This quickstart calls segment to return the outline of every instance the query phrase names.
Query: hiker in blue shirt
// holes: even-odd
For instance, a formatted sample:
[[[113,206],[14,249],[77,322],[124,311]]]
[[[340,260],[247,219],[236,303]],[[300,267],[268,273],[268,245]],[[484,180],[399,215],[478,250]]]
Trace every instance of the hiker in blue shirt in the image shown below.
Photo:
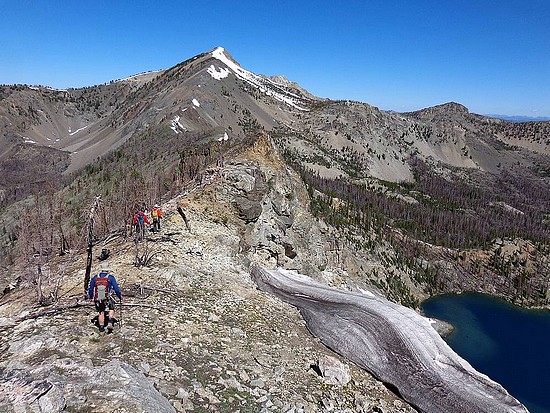
[[[114,320],[115,306],[112,291],[116,294],[120,300],[122,300],[121,293],[115,278],[113,274],[109,274],[110,268],[107,263],[103,263],[100,268],[100,273],[96,275],[92,278],[88,292],[89,299],[94,301],[96,310],[98,311],[97,319],[99,327],[99,331],[103,332],[105,328],[105,317],[104,313],[107,308],[109,309],[107,324],[108,333],[112,332],[114,328],[115,318]]]

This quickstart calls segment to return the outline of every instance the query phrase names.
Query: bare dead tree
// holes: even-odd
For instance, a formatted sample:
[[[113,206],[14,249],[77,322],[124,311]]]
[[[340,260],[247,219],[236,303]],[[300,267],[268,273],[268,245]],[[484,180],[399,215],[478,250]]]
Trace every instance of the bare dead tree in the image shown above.
[[[191,227],[187,217],[183,210],[179,205],[177,208],[177,210],[178,212],[182,218],[183,219],[188,231],[190,232],[191,231]]]
[[[91,208],[88,214],[87,225],[87,237],[88,242],[87,247],[87,259],[85,276],[84,281],[84,292],[86,295],[90,280],[92,261],[93,237],[93,229],[95,220],[98,212],[101,207],[101,196],[96,196]]]
[[[135,247],[135,260],[134,265],[139,268],[140,267],[148,267],[151,263],[152,259],[159,253],[151,250],[147,241],[142,244],[135,239],[134,241]],[[142,248],[138,247],[141,245],[145,246]]]
[[[43,265],[50,251],[47,244],[47,231],[46,227],[49,221],[45,218],[45,212],[42,204],[38,198],[35,204],[27,209],[22,216],[21,222],[21,226],[18,233],[19,244],[19,253],[24,262],[28,281],[36,286],[37,301],[41,305],[48,304],[43,291]]]

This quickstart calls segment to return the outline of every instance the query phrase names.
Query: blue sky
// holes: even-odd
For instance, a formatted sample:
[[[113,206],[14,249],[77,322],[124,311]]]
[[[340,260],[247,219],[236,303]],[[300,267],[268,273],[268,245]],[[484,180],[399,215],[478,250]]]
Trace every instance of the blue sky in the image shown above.
[[[0,0],[0,84],[27,83],[63,88],[95,85],[145,71],[167,68],[195,55],[219,46],[224,46],[243,67],[256,73],[271,75],[283,74],[318,96],[362,101],[386,110],[407,111],[451,101],[462,103],[475,113],[550,117],[550,0],[437,0],[270,1],[148,1]]]

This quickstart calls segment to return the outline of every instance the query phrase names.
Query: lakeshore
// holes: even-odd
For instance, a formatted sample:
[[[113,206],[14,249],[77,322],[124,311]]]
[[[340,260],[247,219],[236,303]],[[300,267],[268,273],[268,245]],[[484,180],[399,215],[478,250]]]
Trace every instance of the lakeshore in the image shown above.
[[[499,383],[528,407],[531,413],[550,413],[550,397],[548,393],[550,386],[550,356],[548,352],[548,343],[550,339],[550,310],[528,310],[490,296],[476,293],[465,293],[458,295],[445,295],[432,298],[422,304],[423,313],[428,317],[440,319],[451,324],[454,328],[451,334],[445,337],[445,341],[461,356],[471,363],[473,367]]]

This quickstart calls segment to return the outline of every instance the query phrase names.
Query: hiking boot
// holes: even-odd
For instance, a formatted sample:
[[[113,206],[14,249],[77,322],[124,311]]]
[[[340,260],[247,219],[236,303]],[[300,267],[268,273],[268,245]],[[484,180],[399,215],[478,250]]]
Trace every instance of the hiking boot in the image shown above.
[[[107,326],[107,331],[108,333],[112,333],[112,332],[114,328],[114,323],[112,323]]]
[[[99,332],[101,333],[105,331],[105,330],[104,326],[99,326]]]

